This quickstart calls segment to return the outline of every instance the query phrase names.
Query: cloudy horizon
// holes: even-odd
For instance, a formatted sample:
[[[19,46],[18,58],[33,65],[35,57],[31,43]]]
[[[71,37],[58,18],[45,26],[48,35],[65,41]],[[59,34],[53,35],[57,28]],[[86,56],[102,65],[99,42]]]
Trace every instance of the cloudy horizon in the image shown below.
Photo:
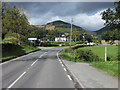
[[[73,24],[82,27],[84,29],[91,31],[95,31],[100,29],[104,27],[104,23],[105,21],[101,19],[101,12],[105,11],[108,8],[114,8],[114,6],[113,2],[63,2],[65,3],[61,2],[11,2],[11,5],[15,5],[20,8],[22,8],[25,14],[26,14],[31,25],[41,25],[46,24],[53,21],[60,20],[70,23],[72,17],[74,21],[73,20]]]

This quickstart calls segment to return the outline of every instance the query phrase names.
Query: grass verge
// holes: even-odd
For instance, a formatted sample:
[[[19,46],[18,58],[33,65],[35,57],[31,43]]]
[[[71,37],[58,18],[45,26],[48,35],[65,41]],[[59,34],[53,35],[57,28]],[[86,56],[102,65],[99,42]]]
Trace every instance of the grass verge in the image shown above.
[[[12,45],[3,46],[2,51],[2,61],[0,62],[4,62],[17,57],[27,54],[31,52],[37,51],[40,50],[39,48],[31,46],[25,45],[20,46],[18,45],[14,45],[10,44]],[[7,46],[8,46],[8,47],[7,48]]]
[[[112,75],[118,77],[120,77],[120,71],[117,69],[119,69],[118,67],[119,63],[118,58],[118,46],[107,46],[107,52],[108,50],[107,54],[109,58],[110,56],[109,61],[105,62],[104,59],[104,47],[106,46],[94,46],[90,47],[82,47],[77,49],[73,49],[67,48],[63,50],[58,54],[65,60],[76,62],[84,62],[88,63],[92,66],[107,72]],[[92,61],[87,61],[83,60],[83,57],[75,58],[77,57],[76,52],[76,50],[80,51],[80,50],[84,51],[83,50],[87,51],[85,50],[90,50],[96,55],[100,58],[100,60]],[[88,52],[86,55],[87,57]]]
[[[91,65],[92,66],[107,72],[112,75],[118,77],[120,77],[120,71],[118,69],[118,63],[120,62],[116,61],[109,61],[105,62],[101,61],[103,62],[92,62],[90,63]]]

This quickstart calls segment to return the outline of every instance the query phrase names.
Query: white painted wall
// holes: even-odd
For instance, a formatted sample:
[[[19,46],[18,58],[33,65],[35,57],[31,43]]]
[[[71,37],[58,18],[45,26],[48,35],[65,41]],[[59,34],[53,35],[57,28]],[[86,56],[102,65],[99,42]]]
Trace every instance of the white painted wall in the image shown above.
[[[55,41],[63,41],[61,42],[67,41],[67,38],[65,37],[57,37],[56,36]]]

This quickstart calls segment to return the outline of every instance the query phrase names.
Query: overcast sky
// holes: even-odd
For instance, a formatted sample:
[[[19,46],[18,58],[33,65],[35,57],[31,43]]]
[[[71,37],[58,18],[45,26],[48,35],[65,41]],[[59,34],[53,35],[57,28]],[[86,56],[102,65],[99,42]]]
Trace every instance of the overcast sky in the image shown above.
[[[65,2],[67,3],[59,2],[12,2],[11,4],[23,9],[23,10],[28,17],[29,21],[31,25],[42,25],[52,21],[61,20],[70,23],[71,17],[72,17],[74,21],[73,24],[77,25],[87,30],[93,31],[98,30],[103,27],[104,27],[104,22],[101,18],[101,17],[100,13],[107,9],[108,8],[113,8],[114,6],[113,2],[82,2]]]

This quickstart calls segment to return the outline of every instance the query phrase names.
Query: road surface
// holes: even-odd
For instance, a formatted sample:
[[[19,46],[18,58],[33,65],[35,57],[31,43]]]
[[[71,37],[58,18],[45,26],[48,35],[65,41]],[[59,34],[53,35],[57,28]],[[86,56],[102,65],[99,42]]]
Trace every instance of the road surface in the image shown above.
[[[51,48],[45,49],[43,48],[42,50],[26,55],[8,62],[6,62],[3,64],[2,65],[2,88],[74,88],[74,85],[69,75],[68,75],[66,70],[60,61],[57,56],[57,52],[63,48]]]

